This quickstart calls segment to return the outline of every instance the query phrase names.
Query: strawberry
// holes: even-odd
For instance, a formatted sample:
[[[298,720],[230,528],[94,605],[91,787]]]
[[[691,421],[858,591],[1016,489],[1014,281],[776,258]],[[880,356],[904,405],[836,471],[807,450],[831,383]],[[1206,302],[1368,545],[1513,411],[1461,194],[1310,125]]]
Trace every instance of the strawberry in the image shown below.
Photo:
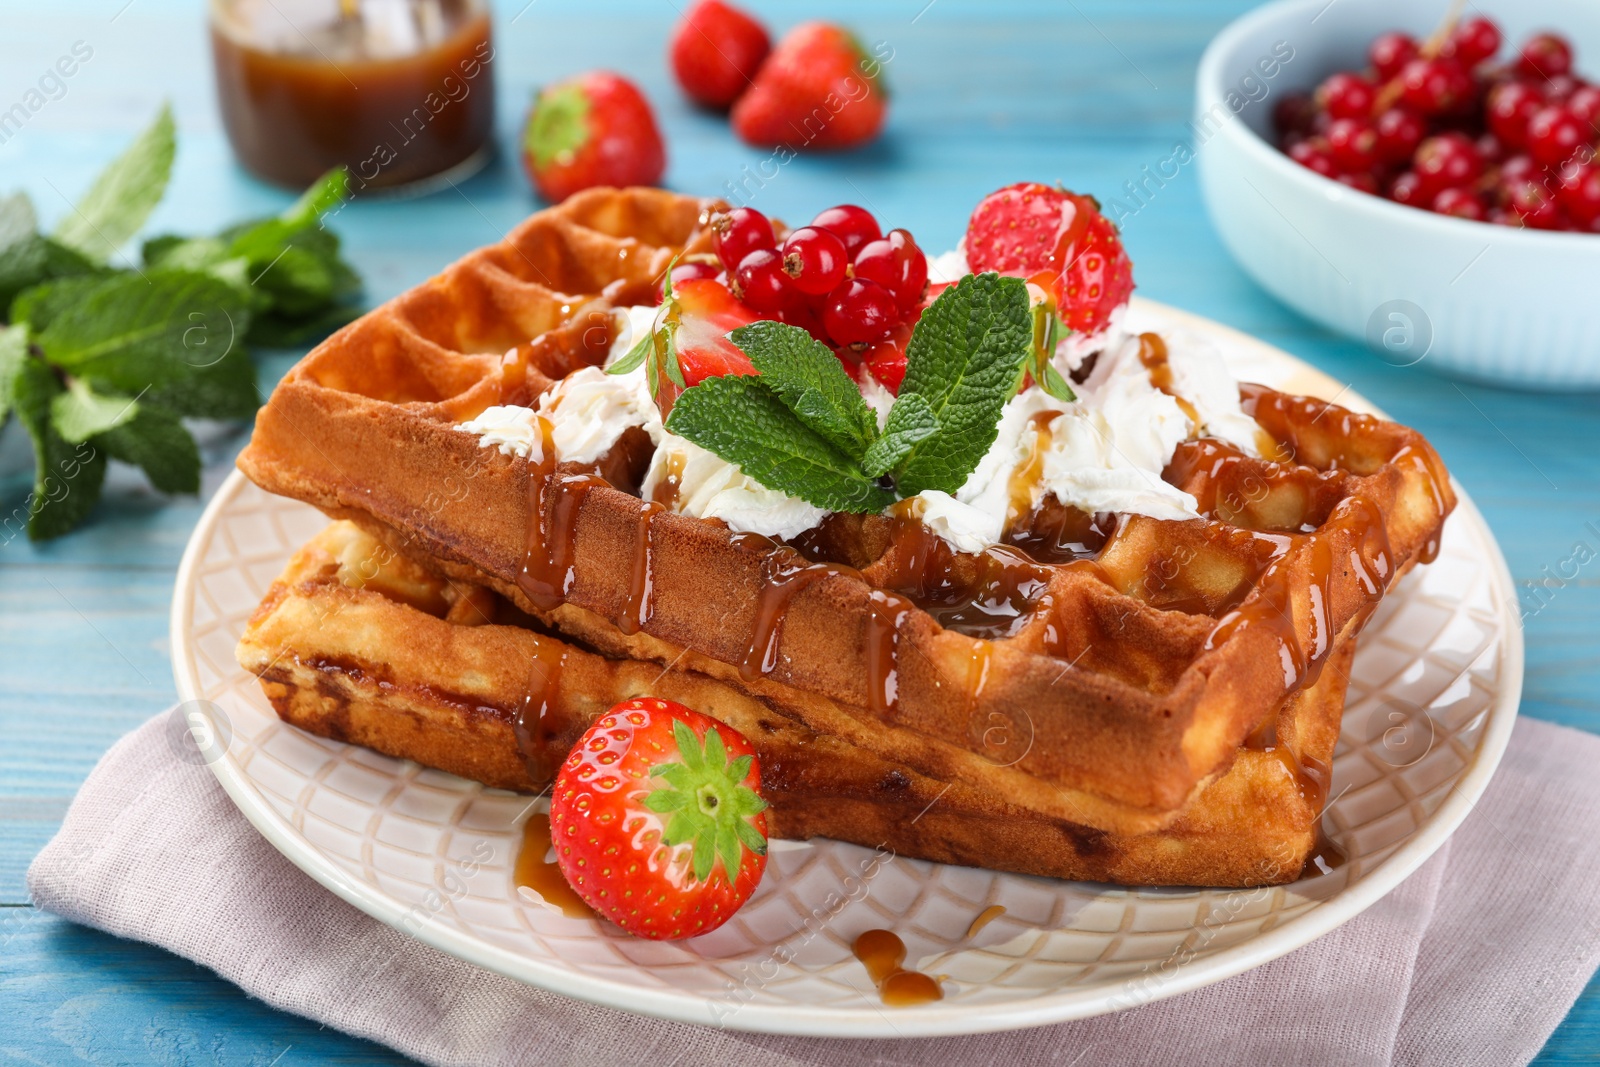
[[[654,698],[637,698],[615,705],[582,736],[563,763],[554,783],[549,815],[557,863],[570,885],[592,908],[636,936],[652,939],[680,939],[708,932],[723,924],[754,892],[766,863],[765,803],[759,795],[760,767],[750,743],[738,732],[680,704]]]
[[[709,377],[732,374],[745,375],[757,373],[748,357],[727,338],[728,333],[763,317],[739,302],[726,286],[714,280],[696,279],[677,284],[672,289],[678,307],[675,343],[686,386],[690,388]]]
[[[906,348],[912,329],[911,324],[902,324],[893,327],[880,339],[869,344],[861,354],[861,364],[892,394],[897,395],[907,369]]]
[[[670,45],[669,58],[679,84],[691,99],[710,108],[726,111],[750,84],[772,47],[766,30],[750,15],[719,0],[701,0],[689,9],[675,30]]]
[[[658,183],[665,169],[665,149],[649,103],[636,86],[617,74],[601,71],[580,75],[544,89],[538,94],[525,125],[522,162],[531,180],[543,198],[556,203],[580,190],[596,186],[652,185]]]
[[[964,241],[969,267],[975,272],[994,271],[1028,278],[1040,284],[1056,303],[1061,320],[1071,329],[1083,333],[1097,333],[1108,324],[1112,311],[1128,301],[1134,287],[1131,264],[1114,224],[1101,213],[1094,199],[1038,183],[1024,182],[1005,187],[984,198],[972,214]]]
[[[796,27],[783,38],[759,70],[752,85],[733,107],[732,122],[735,132],[745,141],[762,149],[785,145],[792,151],[850,149],[871,140],[880,131],[886,115],[887,93],[878,78],[880,67],[848,30],[827,23],[809,22]]]

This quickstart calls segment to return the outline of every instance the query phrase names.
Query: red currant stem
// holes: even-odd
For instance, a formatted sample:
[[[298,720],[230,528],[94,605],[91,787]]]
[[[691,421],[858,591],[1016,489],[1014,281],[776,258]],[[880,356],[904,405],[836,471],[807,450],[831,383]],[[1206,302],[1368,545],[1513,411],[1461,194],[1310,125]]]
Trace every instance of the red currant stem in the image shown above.
[[[1451,37],[1465,9],[1466,0],[1452,0],[1443,20],[1428,38],[1419,47],[1419,56],[1428,59],[1435,58]]]

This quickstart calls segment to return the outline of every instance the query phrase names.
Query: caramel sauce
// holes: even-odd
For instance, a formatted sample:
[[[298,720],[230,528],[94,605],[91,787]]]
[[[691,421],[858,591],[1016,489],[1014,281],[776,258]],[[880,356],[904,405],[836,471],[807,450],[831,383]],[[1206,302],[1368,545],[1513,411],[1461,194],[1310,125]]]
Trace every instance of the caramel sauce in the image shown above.
[[[894,1007],[908,1007],[943,1000],[943,991],[935,979],[918,971],[905,969],[906,947],[897,935],[888,930],[874,929],[862,933],[853,943],[853,953],[863,964],[878,990],[883,1004]]]
[[[742,547],[755,547],[766,552],[760,563],[760,582],[750,643],[740,667],[741,677],[748,681],[770,674],[777,665],[782,622],[794,597],[815,582],[831,575],[860,577],[859,573],[843,565],[808,561],[797,551],[758,534],[733,534],[733,544]]]
[[[1292,577],[1279,572],[1295,554],[1288,550],[1264,570],[1253,593],[1219,620],[1203,646],[1206,651],[1214,650],[1231,637],[1248,629],[1259,629],[1271,634],[1278,644],[1286,688],[1290,694],[1315,681],[1333,641],[1329,600],[1332,581],[1337,565],[1331,539],[1340,531],[1353,532],[1357,543],[1344,562],[1349,564],[1368,599],[1365,611],[1375,606],[1395,568],[1382,520],[1370,502],[1355,496],[1341,501],[1318,533],[1295,536],[1295,541],[1305,546],[1311,631],[1309,648],[1301,641],[1290,598]]]
[[[1048,496],[1024,523],[1009,528],[1005,535],[1006,543],[1018,549],[1031,559],[1044,564],[1058,564],[1080,559],[1091,559],[1098,556],[1117,527],[1117,515],[1107,512],[1091,514]]]
[[[957,553],[909,509],[898,509],[891,520],[889,548],[879,563],[881,586],[907,597],[946,629],[988,641],[1009,637],[1020,631],[1048,590],[1051,571],[1014,547],[995,545],[976,555]]]
[[[681,493],[681,485],[686,459],[684,453],[679,452],[669,455],[666,466],[667,470],[665,475],[652,490],[652,501],[670,511],[676,511]]]
[[[532,343],[524,342],[507,351],[502,357],[499,365],[498,390],[498,404],[503,405],[524,405],[530,400],[527,377],[532,361],[534,347]]]
[[[575,578],[574,540],[577,520],[584,501],[593,489],[607,484],[604,479],[589,473],[564,473],[554,469],[554,450],[548,438],[548,424],[540,422],[546,436],[544,457],[532,472],[529,481],[524,563],[517,583],[538,611],[550,611],[562,604]]]
[[[1144,333],[1139,336],[1139,360],[1146,369],[1152,385],[1161,392],[1172,397],[1180,409],[1191,422],[1196,432],[1202,427],[1203,421],[1192,403],[1175,391],[1174,377],[1169,358],[1169,352],[1164,339],[1154,333]]]
[[[881,589],[874,589],[869,592],[869,610],[865,635],[868,709],[881,718],[892,720],[898,713],[900,695],[898,661],[899,630],[902,624],[916,609],[916,605],[904,596]]]
[[[559,699],[561,682],[568,655],[567,646],[541,643],[531,663],[528,689],[513,721],[514,736],[529,777],[534,783],[546,783],[552,780],[563,754],[550,752],[550,743],[556,733],[551,710]]]
[[[639,632],[648,620],[651,612],[654,581],[653,567],[654,559],[653,526],[655,518],[666,510],[660,503],[646,502],[641,505],[635,541],[635,552],[631,570],[629,591],[618,626],[622,633],[630,636]]]
[[[1043,475],[1044,460],[1052,441],[1051,425],[1058,416],[1057,412],[1037,412],[1032,417],[1033,431],[1027,456],[1013,470],[1008,481],[1008,505],[1004,528],[1009,531],[1034,512],[1033,494]]]
[[[1328,874],[1346,864],[1348,857],[1326,834],[1319,822],[1313,847],[1304,864],[1301,874],[1302,878]]]
[[[971,940],[990,923],[1005,913],[1007,909],[1003,906],[997,904],[988,906],[973,919],[965,935],[966,939]]]
[[[531,890],[546,904],[553,906],[569,919],[592,919],[596,914],[568,883],[555,862],[548,857],[553,847],[549,814],[536,812],[529,816],[523,827],[523,840],[514,869],[514,883],[518,888]]]
[[[214,18],[211,37],[219,103],[229,140],[243,165],[259,177],[299,190],[338,164],[348,166],[353,189],[393,187],[424,179],[463,164],[483,150],[492,134],[495,113],[490,18],[477,4],[448,0],[439,9],[449,35],[419,52],[393,57],[376,56],[327,40],[319,47],[306,36],[328,32],[311,25],[291,40],[297,51],[272,50],[253,38],[253,28],[230,16]]]

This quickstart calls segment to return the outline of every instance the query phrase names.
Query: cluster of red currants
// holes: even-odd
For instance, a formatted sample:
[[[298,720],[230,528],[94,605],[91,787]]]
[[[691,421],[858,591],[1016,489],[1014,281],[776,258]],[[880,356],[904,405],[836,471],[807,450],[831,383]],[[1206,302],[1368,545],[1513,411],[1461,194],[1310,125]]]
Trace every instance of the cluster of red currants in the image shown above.
[[[1283,150],[1297,162],[1326,177],[1403,204],[1466,219],[1549,230],[1600,232],[1600,170],[1594,145],[1600,134],[1600,88],[1574,76],[1572,46],[1559,35],[1544,32],[1530,37],[1511,61],[1495,63],[1503,35],[1491,19],[1466,19],[1422,43],[1401,32],[1384,33],[1370,44],[1368,70],[1335,73],[1310,94],[1285,97],[1273,113]]]
[[[789,231],[780,244],[769,219],[751,207],[738,207],[712,218],[712,245],[722,268],[707,262],[681,264],[673,273],[674,282],[690,277],[713,277],[728,285],[736,297],[753,311],[801,327],[831,347],[864,346],[919,315],[927,288],[927,259],[907,230],[894,228],[886,236],[872,214],[859,206],[841,205],[823,210],[808,225]]]

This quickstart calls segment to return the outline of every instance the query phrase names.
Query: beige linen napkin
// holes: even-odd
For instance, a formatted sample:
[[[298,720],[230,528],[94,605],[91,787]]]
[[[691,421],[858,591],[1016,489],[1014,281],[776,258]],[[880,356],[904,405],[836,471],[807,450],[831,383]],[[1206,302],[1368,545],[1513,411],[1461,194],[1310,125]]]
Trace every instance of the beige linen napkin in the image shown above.
[[[33,862],[27,880],[37,906],[122,936],[151,942],[202,964],[278,1008],[381,1042],[430,1064],[477,1065],[658,1063],[1046,1065],[1386,1064],[1509,1065],[1534,1057],[1600,963],[1600,738],[1538,721],[1521,720],[1485,797],[1447,847],[1398,888],[1355,920],[1292,954],[1221,984],[1111,1016],[1022,1031],[951,1039],[852,1041],[752,1035],[650,1019],[569,1000],[481,970],[405,937],[328,893],[277,853],[242,817],[206,768],[180,759],[167,742],[163,715],[114,745],[86,781],[57,835]]]

